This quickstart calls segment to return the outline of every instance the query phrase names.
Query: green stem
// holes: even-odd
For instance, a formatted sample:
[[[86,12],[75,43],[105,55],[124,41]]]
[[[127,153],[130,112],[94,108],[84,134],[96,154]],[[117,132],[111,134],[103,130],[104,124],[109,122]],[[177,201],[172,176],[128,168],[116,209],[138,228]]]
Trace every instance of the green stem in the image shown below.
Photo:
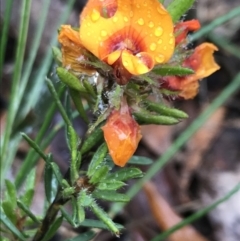
[[[26,177],[26,173],[29,173],[30,171],[35,165],[37,161],[37,158],[33,158],[36,154],[34,149],[32,149],[28,152],[27,156],[21,166],[16,176],[15,181],[16,188],[19,188],[25,179]],[[48,111],[46,115],[45,120],[42,125],[36,137],[35,142],[35,143],[39,145],[41,142],[51,122],[57,106],[55,102],[53,102]],[[59,91],[59,95],[60,97],[63,93],[65,89],[63,86]]]
[[[201,217],[205,215],[209,212],[215,208],[220,204],[226,201],[236,193],[240,190],[240,183],[239,183],[229,192],[222,198],[215,202],[209,206],[200,210],[192,215],[186,218],[182,221],[172,227],[166,231],[155,237],[150,241],[158,241],[165,240],[166,238],[177,230],[193,222]]]
[[[13,76],[11,94],[10,101],[10,105],[8,110],[7,119],[6,123],[7,123],[3,138],[1,144],[1,153],[2,161],[4,161],[5,160],[9,150],[8,149],[10,138],[12,131],[15,118],[18,108],[18,92],[19,88],[23,62],[25,49],[28,30],[29,18],[30,18],[31,0],[23,0],[22,4],[21,13],[21,18],[19,36],[16,55],[15,66]],[[3,175],[6,174],[1,172],[1,176],[5,176]],[[3,166],[8,164],[3,162]],[[5,169],[5,168],[1,168],[1,170],[6,170]]]
[[[67,126],[72,126],[72,124],[60,100],[53,84],[52,85],[52,81],[50,79],[46,78],[46,80],[49,90],[50,91],[52,95],[55,100],[55,104],[56,103],[59,110]]]
[[[226,14],[214,20],[207,25],[202,28],[198,31],[190,36],[190,40],[193,41],[194,41],[205,35],[209,33],[217,27],[234,18],[240,15],[240,7],[236,7],[238,8],[235,8]]]

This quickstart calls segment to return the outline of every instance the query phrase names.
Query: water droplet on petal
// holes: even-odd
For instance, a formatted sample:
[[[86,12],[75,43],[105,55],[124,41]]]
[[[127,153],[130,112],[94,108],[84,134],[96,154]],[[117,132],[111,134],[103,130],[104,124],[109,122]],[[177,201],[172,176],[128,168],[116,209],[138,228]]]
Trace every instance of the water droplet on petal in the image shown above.
[[[169,43],[171,46],[174,42],[174,39],[172,37],[169,41]]]
[[[156,37],[157,36],[158,37],[162,35],[163,33],[163,31],[162,26],[161,28],[160,26],[156,28],[154,33]]]
[[[156,62],[160,63],[164,62],[165,58],[164,55],[159,54],[159,55],[155,57]]]
[[[105,37],[106,35],[107,37],[107,31],[103,30],[101,30],[101,36]]]
[[[94,23],[95,22],[100,18],[100,14],[99,11],[98,11],[95,9],[93,9],[91,15],[91,19]]]
[[[152,51],[156,50],[157,45],[155,44],[157,43],[151,43],[150,46],[150,50]]]
[[[166,51],[167,50],[167,46],[165,46],[162,48]]]
[[[118,20],[118,19],[115,15],[112,19],[115,24]]]
[[[128,22],[128,18],[126,17],[123,18],[125,22]]]
[[[128,65],[128,62],[127,61],[123,61],[124,68],[125,67],[129,66]]]
[[[135,5],[137,6],[135,7],[140,8],[140,5],[138,4]]]
[[[162,39],[159,39],[157,43],[160,44],[162,44],[163,40],[162,42]]]
[[[139,18],[138,20],[138,24],[142,26],[143,24],[144,26],[144,22],[143,18]]]
[[[151,20],[148,25],[150,28],[154,27],[154,24]]]
[[[90,36],[92,34],[89,32],[87,32],[87,36]]]

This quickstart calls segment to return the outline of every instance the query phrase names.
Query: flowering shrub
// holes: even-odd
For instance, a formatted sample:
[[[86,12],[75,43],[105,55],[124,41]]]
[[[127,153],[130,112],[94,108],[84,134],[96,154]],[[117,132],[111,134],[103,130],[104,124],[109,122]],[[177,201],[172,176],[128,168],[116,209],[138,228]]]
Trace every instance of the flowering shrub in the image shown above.
[[[4,235],[12,240],[26,240],[31,237],[33,241],[50,240],[65,219],[73,227],[83,226],[110,230],[114,235],[119,236],[123,227],[113,222],[106,212],[99,206],[98,199],[114,202],[129,202],[129,196],[118,190],[126,186],[126,181],[136,178],[143,178],[143,172],[130,164],[146,165],[152,162],[143,157],[133,156],[142,137],[141,130],[141,125],[153,124],[158,125],[174,125],[187,118],[187,114],[182,111],[172,107],[174,99],[187,99],[194,98],[198,92],[200,80],[210,75],[219,69],[214,59],[213,54],[218,48],[210,43],[203,43],[194,48],[188,37],[190,31],[197,31],[200,27],[198,20],[182,21],[180,19],[192,5],[195,0],[174,0],[166,8],[157,0],[89,0],[80,16],[80,26],[61,25],[57,36],[62,50],[53,47],[54,56],[58,65],[56,72],[62,84],[57,92],[51,80],[47,79],[47,85],[55,101],[49,108],[46,120],[35,142],[22,132],[23,137],[36,152],[45,162],[44,180],[45,188],[45,202],[47,209],[43,211],[43,217],[37,217],[30,210],[35,187],[35,171],[30,172],[26,181],[26,170],[35,169],[31,151],[27,156],[20,173],[14,184],[7,179],[5,200],[1,206],[1,221],[5,225],[1,225]],[[68,172],[63,176],[53,159],[52,155],[44,152],[48,142],[54,135],[50,132],[46,142],[42,140],[52,119],[56,106],[60,112],[65,125],[67,142],[70,154],[70,164]],[[79,137],[72,123],[70,111],[69,95],[72,100],[78,113],[89,126],[84,138]],[[7,138],[4,142],[4,155],[7,160],[7,145],[14,122],[15,115],[10,114],[11,120]],[[96,234],[91,231],[80,235],[76,239],[91,240]],[[86,209],[92,211],[98,220],[85,219]],[[67,103],[64,108],[59,97],[65,90]],[[17,191],[25,179],[26,188],[18,198]],[[71,200],[72,205],[71,211],[66,211],[64,205]],[[86,109],[90,110],[94,116],[94,122],[89,120]],[[30,9],[30,1],[23,1],[23,9]],[[21,76],[21,69],[19,63],[15,67]],[[19,49],[22,49],[23,36],[19,42]],[[17,85],[14,85],[14,94],[18,92]],[[26,24],[21,32],[25,33],[28,25]],[[13,110],[17,108],[13,100]],[[18,75],[14,75],[14,79],[18,80]],[[22,96],[24,88],[19,91]],[[27,19],[28,13],[22,18]],[[55,134],[58,130],[52,130]]]
[[[89,0],[80,17],[80,29],[76,30],[67,25],[63,25],[60,30],[58,39],[62,46],[62,65],[70,72],[79,77],[81,83],[81,76],[94,76],[95,80],[92,86],[98,90],[101,85],[101,91],[98,95],[104,94],[105,99],[99,96],[95,110],[103,103],[102,115],[99,119],[108,119],[102,130],[111,156],[116,165],[123,166],[131,157],[136,149],[141,136],[138,124],[175,124],[183,118],[174,116],[165,112],[153,110],[150,112],[146,110],[147,106],[143,104],[150,96],[154,104],[168,105],[162,100],[167,95],[187,99],[192,98],[197,94],[199,86],[198,81],[219,69],[213,58],[213,53],[218,48],[211,43],[204,43],[194,49],[189,48],[188,31],[197,31],[200,27],[198,20],[193,20],[184,22],[180,21],[174,25],[170,14],[158,0],[138,2],[140,1],[108,0],[110,1]]]

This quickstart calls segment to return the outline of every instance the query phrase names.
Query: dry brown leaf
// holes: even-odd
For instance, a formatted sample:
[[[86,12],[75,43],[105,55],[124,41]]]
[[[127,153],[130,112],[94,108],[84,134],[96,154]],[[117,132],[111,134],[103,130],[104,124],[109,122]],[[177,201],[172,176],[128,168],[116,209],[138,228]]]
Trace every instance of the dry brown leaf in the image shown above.
[[[160,155],[166,151],[167,149],[171,144],[171,138],[174,126],[167,126],[147,125],[145,126],[141,126],[141,131],[143,138],[142,137],[143,142],[147,145],[147,147],[157,155]]]
[[[181,221],[182,221],[182,218],[176,214],[169,204],[164,199],[160,194],[154,184],[150,182],[147,182],[144,186],[144,190],[146,194],[152,213],[155,218],[157,223],[162,230],[167,230]],[[195,230],[192,226],[188,225],[175,232],[168,237],[169,241],[207,241],[207,239],[205,238]]]
[[[202,160],[202,157],[205,151],[208,150],[210,145],[213,140],[217,135],[221,129],[222,124],[225,114],[225,108],[221,107],[222,108],[217,109],[213,114],[201,128],[194,134],[189,142],[188,141],[187,148],[187,152],[185,156],[184,165],[182,172],[183,174],[180,180],[180,186],[184,193],[188,188],[188,184],[192,174],[200,165]]]

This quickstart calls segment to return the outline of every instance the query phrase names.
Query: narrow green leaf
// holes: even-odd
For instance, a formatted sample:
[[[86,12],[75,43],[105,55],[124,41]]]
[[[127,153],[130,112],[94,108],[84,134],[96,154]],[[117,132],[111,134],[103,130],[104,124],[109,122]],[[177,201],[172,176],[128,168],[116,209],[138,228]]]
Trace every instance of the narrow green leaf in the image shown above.
[[[97,202],[93,202],[91,206],[91,208],[95,215],[101,220],[102,220],[109,229],[111,231],[112,231],[118,238],[120,233],[119,230],[116,225],[111,219],[111,218],[108,217],[107,213],[102,210],[96,203]]]
[[[56,71],[57,71],[57,74],[60,80],[69,87],[76,90],[80,92],[86,93],[88,92],[85,88],[81,81],[74,75],[67,70],[67,69],[60,67],[58,67]]]
[[[124,182],[119,181],[112,179],[114,180],[103,180],[103,182],[100,182],[97,187],[99,191],[100,190],[115,190],[115,191],[122,187],[126,185]]]
[[[101,163],[105,160],[104,159],[106,156],[108,149],[106,143],[103,143],[98,149],[94,155],[88,168],[88,172],[87,173],[88,177],[93,177],[91,176],[95,175],[96,170],[97,170],[101,167]]]
[[[115,172],[108,175],[106,179],[107,181],[112,179],[120,181],[124,181],[135,178],[139,178],[143,177],[143,174],[141,170],[137,168],[131,167],[130,168],[126,168],[122,169],[122,168]]]
[[[68,131],[69,141],[71,156],[70,173],[72,185],[78,178],[78,172],[80,164],[80,156],[78,151],[78,147],[80,143],[80,140],[74,128],[71,125],[67,127]]]
[[[194,72],[193,70],[189,68],[185,68],[180,66],[162,65],[160,66],[156,66],[152,71],[156,74],[160,76],[183,76],[187,75],[194,74]]]
[[[102,222],[103,221],[90,219],[85,219],[81,224],[82,227],[98,228],[101,229],[109,229],[108,226],[104,225],[106,224]],[[120,224],[115,223],[116,227],[119,229],[124,229],[124,227]]]
[[[14,225],[16,225],[17,219],[16,213],[16,209],[13,208],[12,203],[10,200],[7,200],[2,202],[2,207],[5,213],[5,214]]]
[[[97,99],[97,95],[96,91],[93,86],[88,79],[83,79],[82,81],[83,85],[87,91],[89,95],[90,94],[94,99]]]
[[[149,165],[153,163],[153,161],[149,158],[141,156],[134,156],[136,155],[132,156],[128,162],[128,164],[144,165]]]
[[[72,124],[68,117],[66,112],[61,102],[54,86],[51,80],[47,78],[46,77],[46,82],[49,90],[51,94],[54,99],[57,106],[66,125],[71,126]]]
[[[27,176],[27,178],[25,184],[25,190],[26,190],[24,195],[20,198],[23,203],[28,207],[31,205],[34,194],[35,186],[36,169],[32,169],[30,173]]]
[[[109,167],[106,165],[104,166],[100,166],[96,169],[95,170],[94,175],[92,175],[89,181],[89,183],[94,184],[98,183],[99,182],[106,177],[109,171]]]
[[[77,221],[76,223],[80,224],[80,223],[84,221],[85,217],[85,211],[83,205],[82,207],[81,197],[77,197],[76,201]]]
[[[84,233],[77,236],[76,237],[65,240],[66,241],[89,241],[93,239],[95,237],[96,233],[92,231],[88,231]]]
[[[175,118],[167,116],[156,115],[149,113],[151,112],[144,111],[140,111],[142,112],[134,112],[133,114],[135,118],[139,125],[140,124],[145,125],[149,124],[166,125],[173,125],[179,123],[179,120]]]
[[[58,181],[59,185],[62,185],[63,178],[60,170],[58,165],[54,162],[51,162],[50,164],[55,176]]]
[[[73,221],[73,217],[70,215],[68,213],[64,208],[65,207],[60,207],[61,212],[63,217],[65,218],[67,222],[73,226],[75,229],[76,226],[74,222]]]
[[[27,213],[27,216],[31,218],[35,223],[40,224],[40,222],[37,218],[30,210],[21,200],[17,200],[17,204],[19,208],[25,212],[26,215]]]
[[[41,241],[47,241],[51,239],[57,231],[61,225],[63,220],[63,219],[62,215],[61,217],[57,218],[51,226],[47,232],[44,237]]]
[[[99,127],[95,129],[94,130],[88,137],[87,135],[87,137],[84,141],[80,149],[80,151],[82,154],[82,155],[88,152],[96,145],[102,140],[103,140],[103,132],[101,128]]]
[[[100,190],[96,190],[93,192],[93,196],[99,199],[115,202],[128,202],[130,201],[129,197],[125,194],[118,193],[114,191],[106,191]]]
[[[6,187],[7,193],[7,197],[8,201],[10,201],[12,205],[12,207],[14,210],[17,206],[17,194],[16,189],[14,184],[8,180],[5,180]]]
[[[142,102],[146,108],[147,110],[154,111],[159,114],[161,115],[168,116],[175,118],[182,119],[188,118],[188,115],[184,112],[180,110],[165,106],[164,104],[159,103],[155,103],[149,100],[146,100]]]
[[[13,234],[19,239],[19,240],[24,241],[26,240],[24,236],[16,227],[5,214],[2,209],[1,207],[0,214],[0,220],[12,233]]]
[[[56,177],[54,175],[52,167],[50,164],[46,164],[45,166],[44,175],[44,180],[45,194],[48,202],[51,203],[53,200],[55,196],[57,187],[58,186],[56,182]]]
[[[168,5],[167,9],[171,16],[174,23],[175,23],[180,19],[182,15],[186,14],[186,13],[192,6],[195,1],[196,0],[174,0]]]
[[[47,161],[47,157],[46,156],[42,151],[35,141],[32,140],[29,136],[24,133],[21,133],[22,136],[28,143],[40,156],[41,158],[42,156],[43,160]]]
[[[78,202],[84,207],[88,207],[90,206],[92,202],[92,198],[91,197],[87,192],[87,190],[83,189],[79,194],[78,198]]]
[[[62,64],[62,54],[61,50],[57,47],[53,46],[52,49],[53,57],[57,64],[60,65]]]
[[[81,97],[80,92],[75,90],[76,89],[69,88],[69,92],[74,103],[76,108],[83,120],[87,123],[89,123],[89,121],[85,110],[83,106]]]
[[[68,239],[65,241],[88,241],[93,240],[93,239],[96,235],[96,233],[92,231],[88,231],[84,233],[79,235],[74,238]]]

